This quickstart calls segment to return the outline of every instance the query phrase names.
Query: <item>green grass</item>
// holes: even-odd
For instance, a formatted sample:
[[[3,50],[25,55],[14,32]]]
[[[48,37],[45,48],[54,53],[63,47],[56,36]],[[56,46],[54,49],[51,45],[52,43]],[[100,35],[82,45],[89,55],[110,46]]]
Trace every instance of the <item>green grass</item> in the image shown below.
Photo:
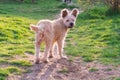
[[[20,66],[24,66],[22,67],[26,66],[24,67],[30,67],[32,64],[30,62],[23,60],[13,60],[15,61],[11,61],[11,65]]]
[[[8,70],[4,69],[0,69],[0,76],[4,77],[8,76],[10,72]]]
[[[115,15],[110,17],[106,16],[105,12],[101,12],[101,14],[100,14],[96,12],[96,15],[90,16],[89,14],[91,13],[87,12],[83,12],[82,14],[78,16],[77,23],[77,24],[74,29],[71,30],[68,35],[66,41],[68,42],[65,49],[66,50],[65,53],[74,56],[80,56],[82,57],[84,61],[89,62],[94,60],[98,60],[104,63],[108,63],[108,65],[110,61],[111,63],[112,64],[119,64],[120,52],[120,48],[119,50],[120,44],[119,31],[120,19],[117,17],[120,17],[120,15]],[[105,16],[103,17],[105,18],[101,18],[101,15]],[[93,9],[93,13],[95,14],[95,12]],[[98,17],[94,17],[97,15],[98,15]],[[98,9],[99,11],[99,8]],[[100,9],[101,11],[101,8]],[[70,47],[67,47],[68,46]]]
[[[19,69],[18,67],[7,67],[6,70],[7,70],[11,73],[18,74],[22,74],[20,73],[24,70]]]
[[[67,68],[63,68],[57,72],[61,73],[68,73],[69,72]]]
[[[91,72],[95,72],[99,70],[98,68],[90,68],[89,71]]]
[[[15,60],[14,56],[17,55],[21,56],[21,57],[25,56],[24,52],[30,52],[28,53],[34,54],[34,32],[30,31],[29,26],[32,22],[32,24],[36,24],[39,19],[53,19],[57,17],[61,9],[66,7],[70,9],[79,6],[74,5],[68,6],[64,4],[57,0],[53,0],[55,1],[53,2],[50,0],[40,0],[40,3],[39,1],[35,4],[30,4],[14,2],[11,3],[3,2],[4,0],[0,2],[0,65],[7,65],[6,68],[4,68],[0,67],[0,80],[5,80],[5,77],[12,73],[17,72],[18,74],[24,72],[24,67],[29,67],[32,65],[29,61],[25,60]],[[96,60],[106,64],[120,65],[120,35],[120,19],[120,15],[107,16],[106,14],[107,8],[104,6],[99,6],[84,12],[79,15],[77,19],[76,26],[68,32],[68,34],[66,40],[66,44],[64,49],[64,53],[68,55],[70,55],[74,57],[82,57],[83,61],[88,62],[90,62]],[[18,71],[22,68],[23,70],[20,72]],[[73,61],[71,58],[69,61]],[[10,68],[8,68],[7,69],[8,64]],[[77,0],[75,0],[76,3]],[[15,68],[12,67],[15,66]],[[43,51],[43,46],[42,49]],[[64,68],[63,71],[64,73]]]
[[[10,75],[8,74],[17,74],[17,75],[22,73],[23,70],[22,70],[17,67],[16,67],[10,66],[12,67],[0,68],[0,80],[6,80],[6,77]]]
[[[116,80],[120,80],[120,78],[116,78]]]
[[[1,60],[0,58],[0,64],[8,64],[10,62],[6,59],[2,58]]]

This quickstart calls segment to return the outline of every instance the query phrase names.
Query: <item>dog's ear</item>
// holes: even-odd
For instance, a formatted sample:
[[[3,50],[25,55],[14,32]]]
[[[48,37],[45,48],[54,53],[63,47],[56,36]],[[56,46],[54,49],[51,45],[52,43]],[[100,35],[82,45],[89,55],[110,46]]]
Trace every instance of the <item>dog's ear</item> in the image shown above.
[[[73,14],[76,18],[79,13],[79,10],[76,8],[75,7],[72,11],[72,16]]]
[[[30,29],[36,32],[37,30],[38,32],[38,27],[32,24],[30,24]]]
[[[66,17],[68,14],[68,9],[63,9],[61,12],[61,14],[62,18]]]

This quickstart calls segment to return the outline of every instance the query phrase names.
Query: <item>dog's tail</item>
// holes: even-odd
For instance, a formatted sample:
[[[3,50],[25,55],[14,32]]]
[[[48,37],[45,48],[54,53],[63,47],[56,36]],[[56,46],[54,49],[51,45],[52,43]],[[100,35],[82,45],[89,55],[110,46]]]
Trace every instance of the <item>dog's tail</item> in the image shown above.
[[[30,25],[30,29],[33,31],[37,32],[39,30],[38,27],[38,26],[31,24]]]
[[[37,25],[30,24],[30,28],[32,31],[39,32],[37,31],[41,32],[44,32],[44,26],[42,24],[37,26]]]

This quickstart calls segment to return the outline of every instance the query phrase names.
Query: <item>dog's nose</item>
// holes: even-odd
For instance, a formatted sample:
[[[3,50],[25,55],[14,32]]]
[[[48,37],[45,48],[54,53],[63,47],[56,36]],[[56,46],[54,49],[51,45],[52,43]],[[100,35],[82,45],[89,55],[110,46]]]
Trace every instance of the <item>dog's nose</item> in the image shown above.
[[[70,26],[73,26],[75,24],[71,23],[70,22]]]

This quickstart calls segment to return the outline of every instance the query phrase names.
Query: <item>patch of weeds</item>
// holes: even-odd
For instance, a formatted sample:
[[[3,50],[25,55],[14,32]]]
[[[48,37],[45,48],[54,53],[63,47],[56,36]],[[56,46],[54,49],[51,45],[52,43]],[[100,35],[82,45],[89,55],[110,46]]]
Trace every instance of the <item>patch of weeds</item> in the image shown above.
[[[79,50],[77,46],[73,46],[72,44],[69,44],[69,47],[65,47],[65,53],[72,56],[79,56],[80,54],[79,55]]]
[[[99,58],[100,62],[102,62],[102,63],[107,65],[112,64],[110,65],[119,66],[120,64],[120,58]]]
[[[69,5],[65,3],[62,3],[58,5],[58,8],[63,8],[61,9],[66,8],[74,9],[72,8],[78,8],[78,6],[74,5]]]
[[[16,49],[14,50],[10,50],[8,53],[8,54],[13,55],[20,55],[24,53],[26,51],[23,49]]]
[[[17,67],[7,67],[6,70],[7,70],[11,73],[19,74],[23,71]]]
[[[102,57],[111,58],[117,58],[119,55],[115,53],[107,52],[105,53],[104,54],[103,52]]]
[[[12,55],[8,54],[6,54],[2,53],[4,54],[0,53],[0,57],[12,57]]]
[[[75,61],[74,60],[73,56],[72,58],[71,56],[68,61],[71,62]]]
[[[24,73],[31,73],[33,71],[30,69],[26,70],[25,69]]]
[[[93,54],[89,54],[87,53],[85,54],[81,54],[84,61],[87,62],[92,62],[94,59],[92,55]]]
[[[9,62],[9,61],[4,59],[0,59],[0,64],[8,64]]]
[[[5,77],[1,76],[0,75],[0,80],[6,80]]]
[[[64,68],[58,71],[58,72],[63,73],[68,73],[68,69],[64,67]]]
[[[0,68],[0,80],[6,80],[6,78],[9,74],[16,73],[14,74],[19,74],[23,71],[22,70],[16,67],[9,67],[5,68]]]
[[[28,50],[24,53],[27,53],[33,55],[34,54],[34,50],[30,50],[32,49]]]
[[[4,69],[0,69],[0,77],[4,79],[4,77],[7,77],[10,73],[8,70]]]
[[[92,62],[94,59],[91,57],[86,57],[82,59],[86,62]]]
[[[88,53],[84,53],[80,55],[84,58],[85,57],[92,57],[92,54]]]
[[[11,64],[16,66],[29,67],[32,65],[30,62],[23,60],[17,60],[19,61],[13,60],[15,61],[11,61]]]
[[[97,6],[93,8],[86,11],[81,14],[81,17],[88,19],[98,19],[99,18],[103,19],[107,16],[105,16],[105,13],[107,9],[108,8],[102,7],[98,6],[100,7]]]
[[[33,2],[30,0],[25,0],[22,2],[27,3],[29,4]],[[35,2],[33,3],[38,3],[36,2]],[[36,1],[37,1],[38,0],[36,0]]]
[[[120,80],[120,78],[116,78],[115,80]]]
[[[107,68],[107,69],[104,70],[106,71],[112,71],[112,69],[111,68]]]
[[[95,72],[99,70],[98,68],[90,68],[89,71],[91,72]]]

